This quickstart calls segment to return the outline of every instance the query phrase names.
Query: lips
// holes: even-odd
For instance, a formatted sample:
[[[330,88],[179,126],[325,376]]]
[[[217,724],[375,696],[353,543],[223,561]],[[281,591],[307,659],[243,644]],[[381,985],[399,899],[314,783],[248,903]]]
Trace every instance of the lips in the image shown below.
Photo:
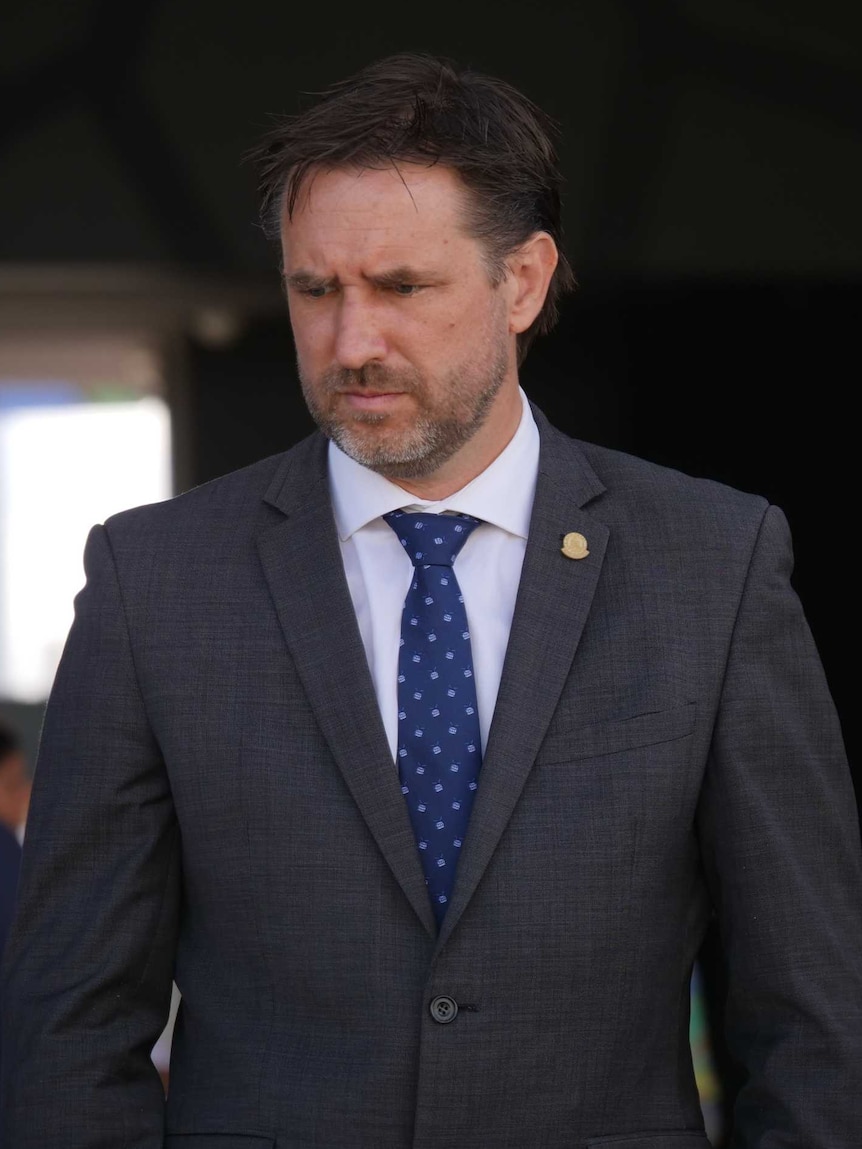
[[[338,393],[341,398],[342,404],[358,413],[388,412],[395,409],[406,392],[397,391],[389,392],[364,390],[342,391]]]
[[[395,391],[389,392],[364,389],[359,390],[350,390],[340,391],[339,394],[361,398],[380,398],[394,395],[403,394],[404,392]]]
[[[414,392],[421,387],[421,380],[418,374],[405,369],[388,368],[372,362],[359,369],[332,368],[324,372],[320,382],[322,389],[331,394],[349,396],[378,398]]]

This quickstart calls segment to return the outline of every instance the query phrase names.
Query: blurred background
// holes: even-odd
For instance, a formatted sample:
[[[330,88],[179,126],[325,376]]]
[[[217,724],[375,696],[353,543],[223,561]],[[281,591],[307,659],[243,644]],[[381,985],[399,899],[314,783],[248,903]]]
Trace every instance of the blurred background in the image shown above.
[[[555,423],[573,434],[765,495],[785,509],[796,539],[797,580],[841,715],[854,767],[858,771],[859,722],[853,701],[856,606],[850,490],[856,485],[857,421],[852,415],[862,294],[862,7],[857,0],[555,0],[359,5],[212,0],[6,0],[0,46],[0,715],[16,732],[31,771],[43,707],[83,576],[81,554],[87,528],[122,507],[163,498],[288,446],[311,429],[298,388],[275,256],[257,224],[254,172],[241,159],[278,113],[295,111],[303,98],[382,55],[408,49],[442,54],[509,79],[558,120],[566,178],[567,247],[580,282],[556,333],[535,346],[523,374],[525,389]],[[692,1038],[713,1141],[720,1144],[722,1098],[732,1097],[733,1075],[709,1040],[709,1010],[721,991],[695,999]]]

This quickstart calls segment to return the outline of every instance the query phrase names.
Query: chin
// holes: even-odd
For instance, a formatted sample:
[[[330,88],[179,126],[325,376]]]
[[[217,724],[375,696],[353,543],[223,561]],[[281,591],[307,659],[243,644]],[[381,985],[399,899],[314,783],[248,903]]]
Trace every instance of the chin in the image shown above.
[[[446,443],[430,443],[419,437],[408,443],[394,435],[359,435],[341,427],[337,434],[331,436],[342,451],[361,465],[393,481],[426,478],[438,470],[455,452],[458,444]]]
[[[334,441],[343,452],[364,466],[377,471],[388,473],[388,468],[411,464],[409,459],[404,459],[403,453],[380,437],[358,434],[354,431],[340,429],[338,433],[331,435]]]

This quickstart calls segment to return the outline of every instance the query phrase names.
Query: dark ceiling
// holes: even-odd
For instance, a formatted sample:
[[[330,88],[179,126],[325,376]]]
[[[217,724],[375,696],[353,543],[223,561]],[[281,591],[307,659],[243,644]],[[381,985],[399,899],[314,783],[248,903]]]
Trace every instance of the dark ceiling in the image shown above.
[[[301,91],[314,91],[380,55],[406,49],[438,52],[507,77],[553,114],[562,127],[570,253],[581,276],[689,277],[694,276],[855,278],[862,270],[862,165],[859,160],[861,125],[862,6],[857,1],[763,0],[544,0],[531,4],[506,0],[476,4],[439,0],[432,5],[291,4],[257,0],[232,5],[221,0],[16,0],[4,10],[0,58],[0,161],[0,262],[161,261],[249,273],[272,267],[271,255],[256,226],[254,177],[240,159],[267,125],[270,114],[295,109]]]

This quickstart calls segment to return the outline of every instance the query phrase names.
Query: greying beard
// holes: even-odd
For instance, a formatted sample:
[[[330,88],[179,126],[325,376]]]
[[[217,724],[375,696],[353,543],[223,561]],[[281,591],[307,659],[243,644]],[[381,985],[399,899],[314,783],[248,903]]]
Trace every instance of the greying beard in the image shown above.
[[[418,397],[420,409],[412,427],[397,440],[382,438],[376,441],[353,430],[358,425],[384,425],[389,416],[384,413],[355,412],[348,421],[336,417],[318,401],[300,365],[299,373],[305,399],[311,414],[321,431],[346,454],[362,465],[390,479],[415,479],[430,476],[460,450],[476,433],[484,422],[491,406],[505,379],[508,364],[505,346],[501,344],[483,386],[474,394],[459,381],[451,385],[447,394],[446,415],[439,415],[423,406],[423,386],[420,376],[375,368],[371,371],[333,370],[322,377],[325,397],[332,396],[349,384],[357,381],[368,386],[388,384]]]

